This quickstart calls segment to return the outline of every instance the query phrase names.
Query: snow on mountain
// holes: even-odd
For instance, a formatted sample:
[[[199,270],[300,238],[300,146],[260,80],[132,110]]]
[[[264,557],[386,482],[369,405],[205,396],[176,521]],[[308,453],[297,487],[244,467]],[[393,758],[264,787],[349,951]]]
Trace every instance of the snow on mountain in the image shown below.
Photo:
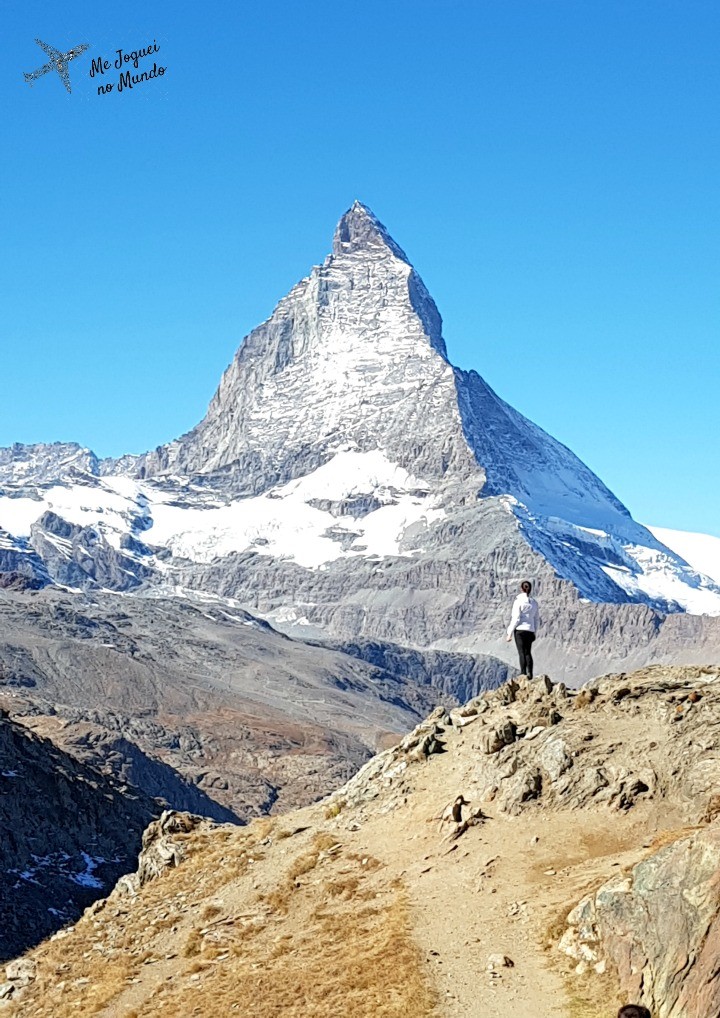
[[[258,494],[275,485],[308,474],[343,449],[352,448],[362,453],[381,450],[389,461],[420,477],[437,480],[449,472],[466,477],[478,470],[462,431],[453,370],[446,357],[439,313],[417,273],[372,214],[358,202],[340,221],[333,244],[334,252],[281,300],[271,317],[246,338],[224,374],[204,420],[187,435],[144,456],[102,465],[103,471],[161,478],[170,475],[201,476],[235,495]]]
[[[79,445],[19,446],[0,452],[0,537],[0,566],[38,570],[27,556],[34,553],[57,582],[132,590],[159,584],[191,587],[229,596],[279,616],[303,600],[314,624],[344,636],[379,634],[419,645],[496,627],[495,615],[525,572],[562,596],[564,612],[573,596],[610,604],[637,602],[663,611],[720,614],[720,587],[638,522],[594,473],[569,450],[500,399],[476,372],[464,372],[449,363],[439,311],[406,255],[368,208],[357,201],[338,223],[331,254],[280,301],[272,315],[246,338],[224,374],[205,418],[186,435],[145,455],[99,462]]]
[[[699,572],[704,574],[720,585],[720,537],[699,533],[649,526],[648,528],[657,539],[680,556]]]
[[[160,503],[152,506],[152,525],[144,539],[170,548],[174,555],[205,563],[227,554],[253,549],[263,554],[290,559],[310,569],[344,556],[380,557],[407,554],[402,545],[410,531],[421,531],[444,514],[426,486],[402,468],[390,463],[379,451],[364,453],[344,450],[307,476],[274,488],[261,495],[233,501],[224,506],[194,510]],[[349,503],[343,513],[343,502]]]
[[[185,499],[178,500],[177,493],[154,484],[120,476],[108,476],[91,484],[53,485],[33,497],[0,495],[0,528],[17,538],[28,539],[47,512],[79,527],[95,529],[114,548],[127,550],[127,538],[134,537],[135,552],[151,558],[156,569],[163,571],[163,560],[152,552],[159,547],[180,558],[203,564],[232,553],[254,550],[268,556],[290,559],[309,569],[344,556],[378,557],[411,554],[405,544],[414,543],[427,527],[445,514],[427,485],[377,452],[361,453],[347,449],[310,474],[255,497],[229,501],[210,497],[201,491],[185,492]],[[59,548],[71,546],[68,538],[54,534],[48,538]]]

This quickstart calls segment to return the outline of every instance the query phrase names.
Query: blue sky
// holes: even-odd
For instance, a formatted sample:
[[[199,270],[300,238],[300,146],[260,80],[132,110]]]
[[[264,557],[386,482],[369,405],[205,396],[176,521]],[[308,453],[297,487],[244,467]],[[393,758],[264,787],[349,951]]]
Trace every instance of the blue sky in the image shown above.
[[[3,125],[0,359],[0,444],[74,439],[105,455],[138,452],[177,436],[197,423],[240,340],[328,250],[335,222],[356,196],[371,206],[415,263],[441,310],[451,360],[479,371],[501,396],[581,455],[642,522],[720,534],[720,443],[717,438],[717,400],[720,375],[720,119],[720,9],[715,2],[648,0],[393,0],[213,3],[5,0],[0,17],[0,105]],[[97,96],[89,60],[155,42],[166,75],[123,94]],[[62,48],[89,41],[89,53],[71,65],[72,96],[52,74],[28,88],[21,75],[45,61],[35,36]]]

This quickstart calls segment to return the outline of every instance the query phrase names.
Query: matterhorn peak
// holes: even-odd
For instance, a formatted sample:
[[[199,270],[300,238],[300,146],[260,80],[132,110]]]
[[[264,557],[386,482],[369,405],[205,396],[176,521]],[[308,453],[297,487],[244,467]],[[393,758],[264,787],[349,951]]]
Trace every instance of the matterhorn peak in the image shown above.
[[[333,254],[338,255],[351,252],[376,250],[386,248],[396,257],[409,264],[409,260],[406,254],[393,239],[385,227],[377,218],[368,206],[356,199],[350,208],[341,218],[336,228],[333,240]]]

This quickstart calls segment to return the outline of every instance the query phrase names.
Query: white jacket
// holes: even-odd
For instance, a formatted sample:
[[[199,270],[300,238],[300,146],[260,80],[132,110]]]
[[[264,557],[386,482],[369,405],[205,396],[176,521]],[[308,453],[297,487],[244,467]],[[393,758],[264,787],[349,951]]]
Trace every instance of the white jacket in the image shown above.
[[[536,600],[524,593],[520,593],[516,598],[513,605],[511,621],[506,634],[511,637],[515,630],[536,632],[539,626],[540,622],[538,605]]]

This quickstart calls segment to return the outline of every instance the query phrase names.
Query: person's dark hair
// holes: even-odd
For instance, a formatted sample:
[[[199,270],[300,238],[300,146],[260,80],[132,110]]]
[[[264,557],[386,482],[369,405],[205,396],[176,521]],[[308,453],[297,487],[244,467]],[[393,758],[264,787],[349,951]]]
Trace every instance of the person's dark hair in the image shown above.
[[[647,1008],[641,1005],[629,1004],[621,1007],[618,1013],[618,1018],[652,1018],[651,1013]]]
[[[521,590],[529,595],[532,589],[532,583],[528,580],[523,580],[520,585]]]

